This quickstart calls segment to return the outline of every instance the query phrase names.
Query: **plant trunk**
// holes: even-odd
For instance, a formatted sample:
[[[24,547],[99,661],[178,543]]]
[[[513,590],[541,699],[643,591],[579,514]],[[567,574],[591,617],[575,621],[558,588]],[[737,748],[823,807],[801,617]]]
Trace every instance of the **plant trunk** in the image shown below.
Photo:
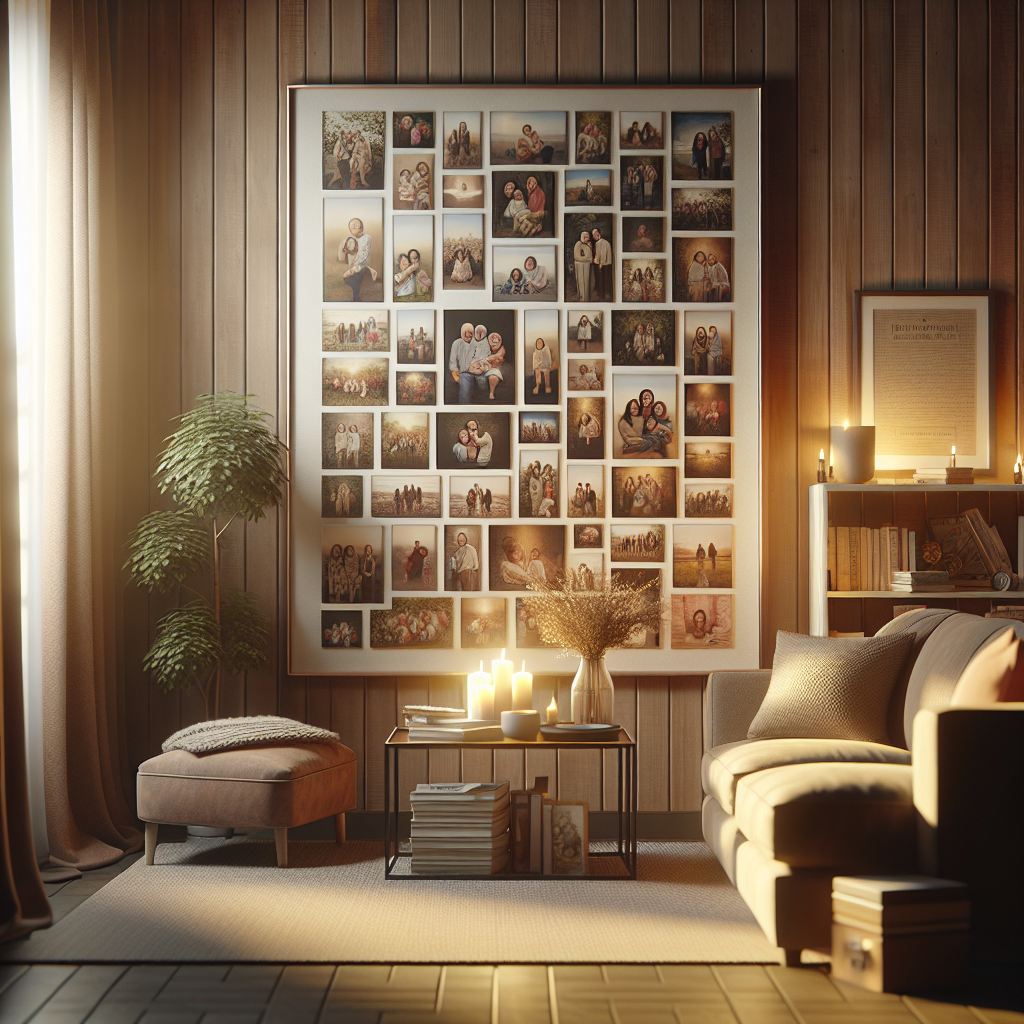
[[[221,615],[220,594],[220,536],[217,529],[217,519],[214,515],[213,522],[213,539],[214,543],[213,556],[213,610],[218,638],[220,638]],[[214,692],[214,718],[220,718],[219,704],[220,700],[221,668],[221,662],[218,658],[213,684]],[[209,702],[207,698],[206,707],[207,720],[209,717]]]

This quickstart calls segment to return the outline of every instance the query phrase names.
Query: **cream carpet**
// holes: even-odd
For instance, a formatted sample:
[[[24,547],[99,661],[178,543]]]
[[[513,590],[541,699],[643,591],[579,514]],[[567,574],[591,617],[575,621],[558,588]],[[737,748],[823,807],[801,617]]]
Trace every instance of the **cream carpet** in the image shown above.
[[[704,843],[641,843],[638,881],[384,881],[381,843],[351,842],[340,848],[328,842],[291,842],[289,869],[276,869],[273,842],[237,838],[230,841],[192,839],[185,843],[158,846],[156,864],[148,869],[141,860],[116,877],[52,928],[4,947],[2,958],[22,962],[223,962],[632,963],[667,962],[778,963],[777,954]]]

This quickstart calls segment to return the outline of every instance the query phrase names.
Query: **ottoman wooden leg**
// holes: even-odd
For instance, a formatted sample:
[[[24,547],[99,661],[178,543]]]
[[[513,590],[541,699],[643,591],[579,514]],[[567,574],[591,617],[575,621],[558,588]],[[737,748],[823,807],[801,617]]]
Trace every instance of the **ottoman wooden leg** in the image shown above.
[[[346,825],[345,812],[334,815],[336,843],[341,846],[346,841]]]
[[[277,866],[285,869],[288,865],[288,849],[287,828],[274,828],[277,860]]]
[[[151,866],[154,864],[155,852],[157,844],[159,825],[155,822],[145,822],[145,864]]]

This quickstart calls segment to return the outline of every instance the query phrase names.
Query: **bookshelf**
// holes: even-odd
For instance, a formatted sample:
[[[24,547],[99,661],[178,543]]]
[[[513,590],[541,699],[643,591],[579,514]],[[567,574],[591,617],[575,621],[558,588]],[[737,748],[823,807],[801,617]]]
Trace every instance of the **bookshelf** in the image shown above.
[[[951,516],[976,507],[989,523],[996,525],[1014,567],[1019,566],[1018,517],[1024,516],[1024,486],[991,484],[945,485],[814,484],[809,487],[809,625],[811,635],[826,636],[830,629],[872,635],[892,617],[895,604],[924,604],[930,607],[949,608],[982,615],[998,604],[1024,602],[1024,590],[999,592],[990,590],[976,591],[899,593],[886,591],[828,591],[828,526],[863,526],[875,529],[888,524],[915,530],[919,543],[928,537],[928,517]]]

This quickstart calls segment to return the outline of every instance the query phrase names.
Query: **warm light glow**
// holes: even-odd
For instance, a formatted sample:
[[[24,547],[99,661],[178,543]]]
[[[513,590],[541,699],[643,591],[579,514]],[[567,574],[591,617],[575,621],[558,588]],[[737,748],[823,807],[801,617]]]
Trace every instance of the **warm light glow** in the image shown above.
[[[956,448],[954,444],[952,447],[951,445],[951,453],[954,457],[956,453]]]
[[[824,460],[824,451],[822,448],[819,453],[819,460],[822,461]]]
[[[844,420],[843,423],[843,427],[844,431],[848,429],[849,425],[849,424],[848,420]]]

